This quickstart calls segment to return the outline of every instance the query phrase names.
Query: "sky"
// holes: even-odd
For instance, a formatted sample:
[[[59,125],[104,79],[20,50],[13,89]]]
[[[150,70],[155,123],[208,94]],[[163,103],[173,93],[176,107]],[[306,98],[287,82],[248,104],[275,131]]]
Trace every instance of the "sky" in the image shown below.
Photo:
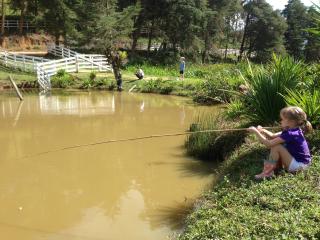
[[[268,3],[272,5],[274,9],[278,9],[283,10],[288,1],[286,0],[266,0]],[[302,0],[300,1],[304,3],[304,5],[309,6],[313,5],[312,4],[312,2],[317,3],[319,3],[319,0]]]

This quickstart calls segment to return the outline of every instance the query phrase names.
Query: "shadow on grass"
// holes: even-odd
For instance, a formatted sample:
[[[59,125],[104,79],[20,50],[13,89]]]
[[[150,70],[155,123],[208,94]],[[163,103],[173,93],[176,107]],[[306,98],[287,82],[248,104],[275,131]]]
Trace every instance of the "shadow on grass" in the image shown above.
[[[254,146],[244,145],[237,151],[235,152],[233,156],[224,163],[218,171],[218,182],[222,180],[226,175],[229,181],[235,186],[239,186],[245,184],[251,185],[254,179],[254,175],[255,175],[261,172],[263,168],[263,161],[267,158],[268,154],[268,149],[260,145],[256,144]]]
[[[159,208],[156,214],[150,216],[151,223],[153,227],[157,227],[168,226],[173,230],[177,230],[182,229],[185,223],[185,220],[187,216],[191,213],[193,209],[195,204],[195,200],[193,199],[186,199],[182,202],[177,202],[175,203],[171,206],[164,206]]]
[[[206,177],[215,173],[215,170],[218,168],[219,164],[220,163],[214,162],[205,162],[197,160],[191,159],[188,161],[186,161],[182,163],[179,163],[177,167],[178,167],[178,171],[180,171],[181,172],[183,177],[188,177],[195,176]]]

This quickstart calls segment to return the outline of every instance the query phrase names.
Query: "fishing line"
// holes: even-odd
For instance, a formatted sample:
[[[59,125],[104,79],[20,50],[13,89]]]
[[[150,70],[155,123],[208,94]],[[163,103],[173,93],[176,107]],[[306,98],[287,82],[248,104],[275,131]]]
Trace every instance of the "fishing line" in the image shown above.
[[[153,135],[137,137],[120,139],[112,139],[99,142],[90,143],[86,144],[82,144],[65,147],[47,151],[41,152],[36,154],[28,155],[25,156],[18,159],[23,159],[28,158],[35,157],[48,154],[51,153],[74,149],[85,147],[107,144],[119,142],[137,141],[138,140],[149,139],[153,138],[170,137],[179,136],[192,134],[203,133],[225,132],[240,131],[245,131],[249,129],[247,128],[238,128],[234,129],[218,129],[210,130],[190,131],[176,133],[172,133],[157,135]],[[280,127],[266,127],[263,129],[273,129],[278,128]]]

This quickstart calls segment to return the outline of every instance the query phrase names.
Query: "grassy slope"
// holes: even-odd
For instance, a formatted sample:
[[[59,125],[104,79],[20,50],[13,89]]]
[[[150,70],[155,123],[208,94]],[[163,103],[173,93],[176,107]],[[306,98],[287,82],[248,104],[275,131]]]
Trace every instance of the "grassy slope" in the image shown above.
[[[205,193],[200,204],[188,218],[185,229],[179,238],[180,240],[193,239],[205,240],[206,239],[319,239],[320,237],[320,157],[319,151],[320,141],[320,134],[319,130],[310,141],[310,146],[312,146],[314,157],[312,165],[308,171],[294,175],[285,173],[284,172],[275,178],[269,181],[256,182],[252,179],[254,175],[262,170],[262,161],[267,155],[267,150],[260,145],[249,141],[240,148],[234,152],[230,158],[224,162],[220,169],[220,178],[210,192]]]
[[[34,81],[37,79],[35,74],[22,72],[21,71],[9,69],[2,66],[0,66],[0,84],[7,85],[5,84],[10,84],[8,78],[10,74],[16,82],[19,83],[25,81]]]

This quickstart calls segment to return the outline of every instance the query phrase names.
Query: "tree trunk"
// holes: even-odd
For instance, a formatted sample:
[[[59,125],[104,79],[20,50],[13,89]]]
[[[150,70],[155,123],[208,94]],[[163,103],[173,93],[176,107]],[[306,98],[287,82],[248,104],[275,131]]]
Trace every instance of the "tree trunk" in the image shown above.
[[[247,30],[249,23],[250,19],[250,15],[248,12],[246,19],[245,27],[244,28],[244,32],[241,45],[240,50],[239,61],[241,61],[243,56],[245,43],[247,35]]]
[[[5,5],[4,1],[6,0],[2,0],[1,2],[2,12],[2,16],[1,31],[1,39],[2,41],[5,31]]]
[[[148,50],[147,48],[148,55],[150,54],[150,50],[152,42],[154,27],[154,20],[152,20],[151,26],[148,37]]]
[[[210,49],[209,42],[209,36],[208,32],[205,32],[204,41],[204,49],[202,53],[202,64],[205,64],[206,63],[208,51],[210,50],[209,47]]]
[[[27,1],[23,1],[21,8],[21,13],[19,23],[19,34],[22,35],[23,35],[23,30],[24,20],[27,8],[27,3],[28,5]]]
[[[59,32],[58,34],[57,32],[55,35],[55,43],[58,47],[60,44],[60,40],[59,42],[60,36]]]
[[[228,42],[227,42],[226,41],[225,52],[224,56],[225,54],[224,59],[225,61],[227,59],[228,49]],[[227,40],[228,41],[228,38]]]
[[[34,14],[36,18],[38,15],[38,0],[34,0]]]
[[[138,40],[141,34],[141,30],[143,25],[144,19],[142,15],[139,15],[136,22],[135,21],[134,27],[135,29],[132,34],[132,45],[131,50],[133,53],[136,49]],[[142,14],[144,13],[139,13]]]

